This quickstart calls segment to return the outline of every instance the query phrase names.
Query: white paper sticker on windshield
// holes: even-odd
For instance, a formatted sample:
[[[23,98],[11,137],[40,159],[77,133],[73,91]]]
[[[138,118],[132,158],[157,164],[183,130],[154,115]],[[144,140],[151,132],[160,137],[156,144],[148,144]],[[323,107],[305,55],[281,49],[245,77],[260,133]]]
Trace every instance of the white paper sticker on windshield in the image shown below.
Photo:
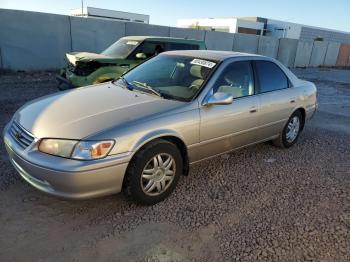
[[[199,65],[205,67],[209,68],[213,68],[216,64],[216,63],[210,61],[199,59],[193,59],[191,62],[191,64]]]
[[[139,43],[136,41],[129,41],[125,44],[130,45],[136,45]]]

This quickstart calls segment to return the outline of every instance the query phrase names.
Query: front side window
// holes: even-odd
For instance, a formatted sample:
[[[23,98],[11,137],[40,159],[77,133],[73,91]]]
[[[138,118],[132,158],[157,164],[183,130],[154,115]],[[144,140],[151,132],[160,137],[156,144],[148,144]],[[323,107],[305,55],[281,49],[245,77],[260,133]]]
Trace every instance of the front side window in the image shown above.
[[[141,53],[145,55],[144,59],[150,58],[161,53],[165,51],[165,47],[164,43],[158,42],[156,42],[144,41],[133,53],[129,59],[139,59],[136,55]]]
[[[184,101],[191,101],[200,90],[212,71],[216,68],[217,62],[200,59],[186,56],[164,55],[159,55],[147,61],[125,74],[123,78],[115,82],[118,85],[125,85],[125,81],[130,84],[130,90],[152,93],[150,89],[159,93],[163,98]]]
[[[231,94],[235,98],[249,96],[254,94],[254,79],[251,64],[249,61],[241,61],[239,62],[235,62],[227,66],[217,81],[214,86],[214,92],[221,92]]]
[[[125,59],[140,43],[139,41],[123,39],[120,39],[105,50],[101,53],[101,54],[115,58]]]
[[[289,84],[288,78],[286,76],[279,66],[272,62],[268,61],[255,61],[255,65],[259,81],[260,93],[263,93],[288,88]]]

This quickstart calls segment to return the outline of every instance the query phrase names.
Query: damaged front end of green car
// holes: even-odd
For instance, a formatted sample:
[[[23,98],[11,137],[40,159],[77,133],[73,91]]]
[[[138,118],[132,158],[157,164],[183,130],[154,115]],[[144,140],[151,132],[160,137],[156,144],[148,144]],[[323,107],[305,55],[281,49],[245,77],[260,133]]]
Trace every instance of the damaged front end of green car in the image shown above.
[[[66,54],[67,67],[61,70],[59,74],[56,78],[58,81],[58,89],[63,90],[95,84],[110,81],[118,78],[132,67],[138,64],[136,63],[130,63],[131,61],[123,59],[118,59],[105,56],[98,54],[84,52],[70,53]]]
[[[79,87],[111,81],[117,79],[126,72],[147,59],[164,51],[177,50],[191,50],[206,49],[205,45],[203,41],[166,37],[133,36],[123,37],[99,54],[87,52],[74,52],[66,54],[66,58],[67,66],[60,71],[56,78],[58,82],[58,89],[63,90]]]

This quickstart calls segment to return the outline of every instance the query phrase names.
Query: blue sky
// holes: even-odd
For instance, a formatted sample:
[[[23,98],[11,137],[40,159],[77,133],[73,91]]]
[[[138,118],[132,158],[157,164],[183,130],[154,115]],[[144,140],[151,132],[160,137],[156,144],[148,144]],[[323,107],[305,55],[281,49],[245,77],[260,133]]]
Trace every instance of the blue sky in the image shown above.
[[[350,0],[171,0],[84,0],[84,5],[88,6],[140,13],[150,14],[150,23],[161,25],[176,26],[177,19],[184,18],[218,17],[239,16],[258,16],[282,20],[350,32]],[[0,0],[0,8],[16,9],[36,11],[61,14],[68,14],[70,9],[81,7],[81,0]]]

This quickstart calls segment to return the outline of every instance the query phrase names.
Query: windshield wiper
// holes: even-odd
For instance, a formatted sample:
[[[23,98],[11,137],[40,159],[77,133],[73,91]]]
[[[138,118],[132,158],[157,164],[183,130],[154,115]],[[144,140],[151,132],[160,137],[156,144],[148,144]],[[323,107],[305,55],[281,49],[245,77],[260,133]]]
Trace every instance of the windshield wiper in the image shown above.
[[[127,89],[132,90],[134,89],[133,85],[128,82],[124,77],[120,77],[120,78],[124,84],[127,88]]]
[[[141,87],[142,88],[150,91],[154,94],[160,97],[162,97],[162,94],[158,91],[153,88],[145,83],[144,83],[137,81],[133,81],[132,83],[137,85],[137,87]]]

